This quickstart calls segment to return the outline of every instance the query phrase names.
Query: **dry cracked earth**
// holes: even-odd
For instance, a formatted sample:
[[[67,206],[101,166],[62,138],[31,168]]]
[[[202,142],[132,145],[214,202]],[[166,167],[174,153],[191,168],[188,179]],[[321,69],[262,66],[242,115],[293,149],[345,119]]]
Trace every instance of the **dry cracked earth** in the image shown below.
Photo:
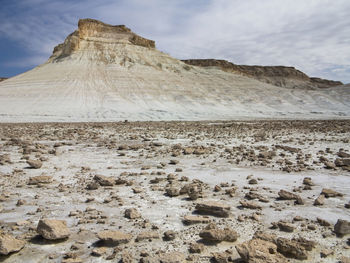
[[[350,120],[333,121],[257,121],[235,122],[164,122],[45,124],[0,124],[0,261],[5,262],[261,262],[350,262],[350,146]]]

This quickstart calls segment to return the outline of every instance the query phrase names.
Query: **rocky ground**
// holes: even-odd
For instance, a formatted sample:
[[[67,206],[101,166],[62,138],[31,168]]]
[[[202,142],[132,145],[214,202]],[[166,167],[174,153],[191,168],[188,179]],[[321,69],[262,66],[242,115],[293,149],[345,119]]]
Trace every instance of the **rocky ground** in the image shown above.
[[[58,124],[0,124],[0,261],[5,262],[291,262],[350,262],[350,204],[350,121],[260,121],[238,122],[161,122]]]

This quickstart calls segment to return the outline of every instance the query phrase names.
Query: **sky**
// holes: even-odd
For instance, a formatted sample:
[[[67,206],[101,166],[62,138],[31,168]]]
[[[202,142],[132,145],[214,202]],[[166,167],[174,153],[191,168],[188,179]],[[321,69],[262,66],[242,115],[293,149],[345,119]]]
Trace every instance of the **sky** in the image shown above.
[[[77,23],[80,18],[94,18],[113,25],[124,24],[137,34],[156,41],[157,48],[179,59],[200,58],[209,58],[224,59],[236,64],[259,65],[276,65],[293,66],[311,76],[343,81],[350,84],[350,0],[344,0],[97,0],[0,0],[0,77],[9,77],[22,73],[46,61],[56,45],[64,41],[65,37],[77,28]]]

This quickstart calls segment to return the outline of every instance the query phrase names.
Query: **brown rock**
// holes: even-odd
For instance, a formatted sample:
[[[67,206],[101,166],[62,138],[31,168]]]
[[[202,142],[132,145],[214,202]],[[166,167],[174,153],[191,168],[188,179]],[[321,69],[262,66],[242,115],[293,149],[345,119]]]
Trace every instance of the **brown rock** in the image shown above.
[[[290,192],[284,190],[280,190],[278,193],[280,199],[285,200],[296,200],[296,203],[299,204],[303,204],[303,201],[301,197],[300,196]]]
[[[41,220],[40,220],[37,226],[37,232],[44,238],[50,240],[56,240],[63,239],[69,237],[70,233],[69,229],[68,229],[66,221],[62,220],[48,219],[43,219]]]
[[[204,214],[208,214],[221,217],[228,217],[230,213],[230,206],[226,205],[226,204],[214,201],[208,201],[204,202],[199,202],[197,203],[195,208],[198,213]]]
[[[185,255],[183,253],[179,252],[171,252],[167,253],[164,253],[159,256],[159,262],[162,263],[181,263],[185,262]]]
[[[206,223],[210,223],[211,221],[209,217],[202,216],[190,215],[186,215],[183,220],[183,223],[187,225],[195,224]]]
[[[338,220],[334,227],[334,231],[337,235],[342,236],[349,234],[350,234],[350,222],[346,220],[338,219]]]
[[[343,195],[344,194],[335,191],[331,189],[324,188],[321,193],[322,194],[327,198],[332,197],[342,197]]]
[[[124,216],[129,219],[132,219],[141,218],[141,214],[136,210],[138,209],[132,208],[128,208],[130,209],[126,209],[124,213]]]
[[[287,257],[296,258],[294,259],[304,260],[308,258],[306,251],[306,250],[302,245],[295,241],[279,237],[276,242],[278,250],[280,253]]]
[[[244,262],[255,263],[283,263],[287,261],[281,254],[277,252],[277,247],[274,243],[259,239],[252,239],[239,245],[236,245],[236,249],[240,256]]]
[[[30,185],[43,184],[51,183],[52,181],[52,176],[42,175],[40,176],[36,176],[29,178],[28,184]]]
[[[171,230],[169,230],[165,232],[164,231],[163,238],[165,241],[170,241],[175,239],[176,237],[176,232]]]
[[[204,251],[205,247],[203,244],[199,243],[191,243],[189,248],[189,252],[192,253],[202,253]]]
[[[136,240],[137,242],[145,240],[159,239],[159,234],[157,232],[153,231],[146,231],[141,233],[137,236]]]
[[[34,160],[30,159],[26,161],[28,162],[27,163],[31,168],[38,169],[42,167],[42,162],[39,160]]]
[[[113,186],[115,182],[114,178],[109,177],[101,175],[95,175],[94,178],[94,180],[102,186]]]
[[[199,235],[203,240],[211,242],[221,242],[223,241],[232,242],[236,241],[239,236],[237,232],[233,230],[228,228],[222,229],[217,228],[216,224],[211,223],[202,230],[199,234]]]
[[[253,201],[249,201],[241,200],[240,203],[242,207],[250,209],[261,209],[262,207],[258,205],[258,204]]]
[[[315,199],[314,204],[315,206],[319,206],[324,205],[325,197],[323,194],[321,194]]]
[[[14,237],[10,235],[6,234],[0,234],[0,255],[7,255],[13,252],[15,252],[19,251],[25,246],[26,242],[22,240],[17,239]]]
[[[97,234],[97,237],[106,244],[106,245],[111,246],[128,243],[132,238],[133,237],[129,234],[128,234],[118,231],[104,230],[106,231],[102,231]]]

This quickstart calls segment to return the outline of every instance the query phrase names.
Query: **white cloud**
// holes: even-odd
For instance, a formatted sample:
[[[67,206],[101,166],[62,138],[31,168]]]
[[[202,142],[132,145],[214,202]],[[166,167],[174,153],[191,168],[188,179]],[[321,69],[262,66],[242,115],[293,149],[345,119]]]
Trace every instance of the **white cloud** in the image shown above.
[[[225,59],[241,64],[280,65],[294,66],[312,76],[332,78],[350,82],[350,1],[346,0],[263,0],[196,0],[176,0],[172,1],[160,0],[123,0],[119,1],[107,0],[96,1],[92,0],[81,1],[55,0],[51,1],[35,0],[18,0],[16,5],[12,4],[11,8],[19,11],[13,15],[3,9],[0,13],[0,34],[19,43],[36,57],[49,56],[54,46],[63,41],[64,37],[75,30],[78,18],[89,17],[99,19],[110,24],[125,24],[137,33],[155,40],[159,49],[179,58],[216,58]]]

